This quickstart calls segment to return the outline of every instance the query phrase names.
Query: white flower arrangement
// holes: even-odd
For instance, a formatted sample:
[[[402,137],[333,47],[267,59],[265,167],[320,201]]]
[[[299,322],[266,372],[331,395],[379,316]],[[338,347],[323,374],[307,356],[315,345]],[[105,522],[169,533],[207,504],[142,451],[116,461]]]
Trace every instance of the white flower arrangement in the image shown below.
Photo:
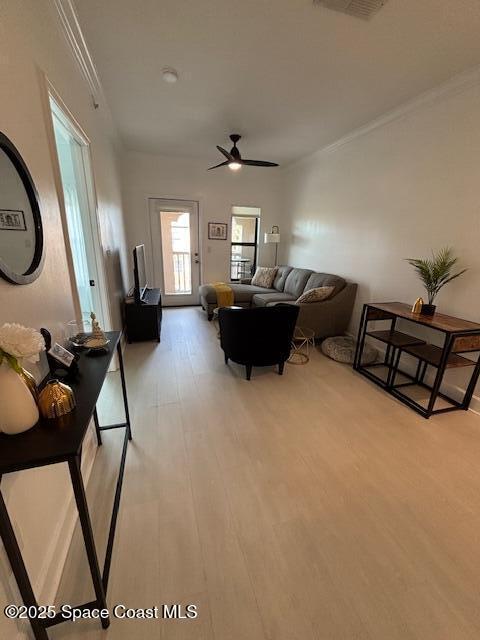
[[[4,359],[15,371],[19,372],[21,367],[19,361],[21,362],[25,360],[34,363],[39,360],[39,353],[45,349],[45,343],[41,333],[32,328],[28,328],[16,323],[5,323],[0,328],[0,366]]]

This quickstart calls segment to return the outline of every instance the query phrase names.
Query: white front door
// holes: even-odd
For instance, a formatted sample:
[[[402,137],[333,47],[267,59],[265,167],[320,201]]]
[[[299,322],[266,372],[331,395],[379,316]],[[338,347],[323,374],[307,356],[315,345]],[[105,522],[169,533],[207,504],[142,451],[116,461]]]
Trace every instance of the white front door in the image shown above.
[[[152,246],[153,274],[153,287],[160,288],[162,295],[162,305],[167,306],[197,305],[199,301],[198,289],[200,282],[199,229],[198,202],[192,201],[174,200],[151,198],[149,202],[149,209]]]

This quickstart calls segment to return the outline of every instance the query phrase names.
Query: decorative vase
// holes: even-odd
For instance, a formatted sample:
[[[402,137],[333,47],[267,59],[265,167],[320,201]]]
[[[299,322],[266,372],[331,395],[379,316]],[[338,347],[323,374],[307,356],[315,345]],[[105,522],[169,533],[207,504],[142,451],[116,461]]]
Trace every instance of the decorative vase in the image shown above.
[[[3,362],[0,366],[0,431],[10,435],[17,434],[26,431],[35,425],[39,418],[39,414],[38,409],[31,392],[21,375],[11,368],[7,362]]]
[[[417,298],[413,306],[412,307],[412,313],[416,314],[420,314],[421,312],[422,305],[424,304],[423,300],[420,296],[419,298]]]
[[[420,314],[422,315],[429,316],[433,316],[435,313],[436,309],[436,305],[428,304],[423,304],[421,308]]]
[[[38,388],[34,376],[29,372],[22,367],[19,374],[28,388],[36,404],[38,404]]]
[[[46,383],[39,395],[39,407],[43,418],[51,419],[60,417],[72,411],[76,405],[74,394],[72,389],[67,385],[62,383],[56,379],[52,379]]]

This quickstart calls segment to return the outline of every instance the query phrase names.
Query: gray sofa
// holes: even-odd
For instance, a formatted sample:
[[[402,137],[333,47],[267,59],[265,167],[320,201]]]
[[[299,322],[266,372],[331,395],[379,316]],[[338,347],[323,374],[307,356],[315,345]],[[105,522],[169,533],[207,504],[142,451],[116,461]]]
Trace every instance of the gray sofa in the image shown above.
[[[334,290],[330,298],[321,302],[299,304],[300,309],[297,322],[297,326],[314,329],[316,338],[322,338],[343,334],[348,327],[355,299],[357,287],[356,283],[348,283],[339,276],[286,266],[280,266],[271,289],[251,285],[249,280],[243,280],[239,283],[229,283],[234,293],[234,304],[238,306],[270,306],[280,303],[295,304],[299,296],[310,289],[323,286],[335,286]],[[217,306],[216,290],[210,285],[206,284],[199,287],[201,305],[208,315],[209,321],[213,316],[213,311]]]

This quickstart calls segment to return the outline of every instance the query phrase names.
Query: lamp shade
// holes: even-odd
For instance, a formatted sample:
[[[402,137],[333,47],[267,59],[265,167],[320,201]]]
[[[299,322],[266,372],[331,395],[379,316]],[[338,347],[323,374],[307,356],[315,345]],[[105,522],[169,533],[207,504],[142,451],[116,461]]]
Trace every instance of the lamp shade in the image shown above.
[[[280,234],[278,233],[265,233],[264,236],[264,243],[274,243],[278,244],[280,241]]]
[[[268,232],[264,234],[264,243],[272,243],[276,244],[280,243],[280,238],[279,227],[275,225],[273,226],[272,227],[271,232]]]

